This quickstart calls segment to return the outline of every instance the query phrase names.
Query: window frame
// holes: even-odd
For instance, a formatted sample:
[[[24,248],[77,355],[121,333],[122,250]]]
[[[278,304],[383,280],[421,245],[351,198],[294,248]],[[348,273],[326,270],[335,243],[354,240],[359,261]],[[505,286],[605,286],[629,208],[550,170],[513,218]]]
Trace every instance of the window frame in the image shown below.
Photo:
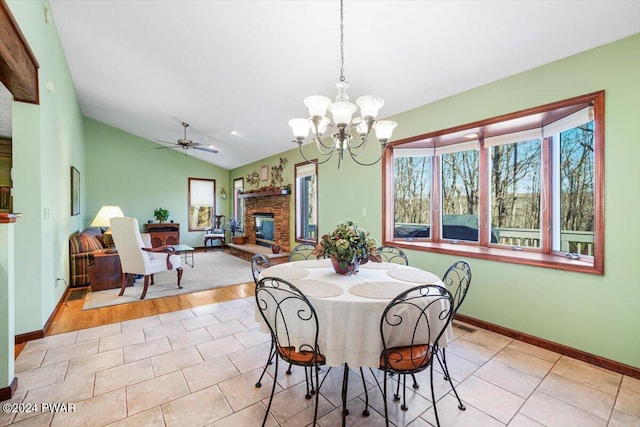
[[[294,165],[294,219],[295,241],[301,243],[306,243],[317,244],[318,240],[319,218],[319,210],[318,212],[319,204],[319,181],[317,160],[311,160],[298,163]],[[315,172],[316,198],[315,202],[316,216],[316,234],[315,239],[306,238],[300,235],[299,210],[298,189],[298,167],[312,165]]]
[[[604,160],[604,119],[604,90],[450,128],[406,138],[389,144],[385,150],[382,163],[383,201],[383,225],[382,236],[383,244],[393,245],[406,249],[438,253],[549,268],[600,275],[604,275]],[[541,232],[542,244],[540,248],[530,249],[526,248],[514,249],[490,243],[489,238],[491,220],[488,216],[488,204],[490,177],[488,171],[489,149],[484,147],[483,130],[502,122],[538,115],[543,118],[548,114],[585,104],[592,105],[594,114],[594,204],[593,257],[583,255],[578,259],[570,259],[565,252],[552,250],[552,209],[543,210],[541,217]],[[449,243],[441,240],[441,213],[433,214],[431,220],[431,238],[394,239],[394,158],[393,149],[410,149],[413,142],[415,148],[422,141],[437,141],[448,135],[480,132],[479,169],[480,173],[479,184],[480,191],[479,212],[479,242],[465,242]],[[542,203],[551,203],[553,195],[552,172],[552,151],[550,137],[543,137],[542,142]],[[438,155],[433,158],[432,205],[439,206],[441,194],[439,178],[440,159]]]
[[[244,183],[244,177],[233,179],[233,182],[233,210],[233,214],[235,218],[238,222],[239,227],[237,231],[241,233],[243,232],[244,222],[244,200],[239,196],[243,193]],[[239,212],[240,208],[240,205],[242,205],[242,212]],[[241,185],[236,185],[239,183]],[[242,215],[237,215],[240,213]]]
[[[212,216],[216,214],[216,180],[208,178],[198,178],[188,177],[188,202],[187,219],[188,231],[204,231],[212,226]],[[210,222],[208,227],[192,227],[191,220],[191,210],[192,206],[191,195],[192,181],[204,181],[212,183],[212,205],[210,205],[211,209],[211,214],[209,220]]]

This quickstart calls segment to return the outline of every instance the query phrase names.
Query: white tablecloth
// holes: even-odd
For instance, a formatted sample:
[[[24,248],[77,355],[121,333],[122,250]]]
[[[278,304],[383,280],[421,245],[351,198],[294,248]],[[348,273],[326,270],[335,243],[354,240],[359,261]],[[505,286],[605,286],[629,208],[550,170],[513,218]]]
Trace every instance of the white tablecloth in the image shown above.
[[[359,296],[348,291],[353,285],[360,285],[358,294],[362,295],[363,283],[372,283],[372,289],[384,283],[388,285],[398,284],[398,291],[395,296],[404,290],[420,285],[414,281],[403,281],[390,276],[386,273],[392,269],[413,269],[412,273],[418,273],[418,269],[386,263],[376,263],[375,268],[368,268],[366,264],[361,266],[358,275],[346,276],[335,273],[326,260],[308,261],[285,263],[263,271],[263,275],[268,276],[268,270],[293,267],[297,269],[304,268],[308,273],[304,278],[287,280],[295,286],[297,281],[307,286],[311,283],[327,283],[327,291],[318,292],[319,296],[306,295],[316,311],[319,323],[319,346],[329,366],[338,366],[346,362],[353,367],[366,366],[375,368],[379,367],[379,358],[383,349],[380,333],[380,318],[386,306],[393,297],[384,298]],[[453,337],[450,323],[438,344],[444,348]],[[265,332],[269,332],[260,314],[256,309],[256,318],[261,324],[261,329]],[[333,286],[338,286],[342,291],[340,295],[326,297],[323,295],[335,295],[336,292],[327,292]],[[442,285],[441,281],[435,276],[431,276],[436,284]],[[312,266],[311,262],[317,262],[317,266]]]

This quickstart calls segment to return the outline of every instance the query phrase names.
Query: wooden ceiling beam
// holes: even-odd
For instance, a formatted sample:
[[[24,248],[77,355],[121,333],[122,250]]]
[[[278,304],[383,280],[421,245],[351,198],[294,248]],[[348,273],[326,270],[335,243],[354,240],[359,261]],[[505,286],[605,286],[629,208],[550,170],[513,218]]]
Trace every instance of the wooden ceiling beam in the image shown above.
[[[24,36],[20,30],[5,0],[0,0],[0,80],[14,96],[14,100],[28,103],[39,104],[38,75],[39,65]]]

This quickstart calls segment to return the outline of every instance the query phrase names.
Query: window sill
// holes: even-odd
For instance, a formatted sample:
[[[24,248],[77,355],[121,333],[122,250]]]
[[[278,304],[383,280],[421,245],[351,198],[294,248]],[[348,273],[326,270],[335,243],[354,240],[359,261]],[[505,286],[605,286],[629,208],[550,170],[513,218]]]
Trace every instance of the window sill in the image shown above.
[[[396,246],[405,249],[454,255],[464,257],[483,259],[493,261],[505,262],[526,265],[599,275],[604,275],[604,269],[599,269],[594,265],[593,258],[587,257],[577,260],[571,260],[560,254],[544,254],[539,252],[521,251],[491,247],[491,248],[461,244],[441,243],[437,243],[425,241],[412,241],[396,240],[383,243]]]

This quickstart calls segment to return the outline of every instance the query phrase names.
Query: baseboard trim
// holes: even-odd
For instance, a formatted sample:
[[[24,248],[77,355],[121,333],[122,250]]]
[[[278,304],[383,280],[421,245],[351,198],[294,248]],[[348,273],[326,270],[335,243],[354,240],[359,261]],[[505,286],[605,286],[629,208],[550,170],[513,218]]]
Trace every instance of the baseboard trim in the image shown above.
[[[6,387],[0,388],[0,401],[4,401],[9,399],[12,398],[15,393],[16,390],[18,385],[18,381],[17,377],[14,377],[10,384]]]
[[[65,302],[71,290],[71,289],[68,285],[61,298],[50,316],[41,330],[38,330],[16,335],[15,338],[15,343],[16,345],[24,343],[33,340],[43,338],[46,334],[51,326],[53,320],[61,308],[63,303]]]
[[[466,323],[512,338],[579,360],[628,376],[640,379],[640,368],[635,367],[589,353],[570,347],[517,331],[467,316],[456,313],[455,319],[462,322]]]

